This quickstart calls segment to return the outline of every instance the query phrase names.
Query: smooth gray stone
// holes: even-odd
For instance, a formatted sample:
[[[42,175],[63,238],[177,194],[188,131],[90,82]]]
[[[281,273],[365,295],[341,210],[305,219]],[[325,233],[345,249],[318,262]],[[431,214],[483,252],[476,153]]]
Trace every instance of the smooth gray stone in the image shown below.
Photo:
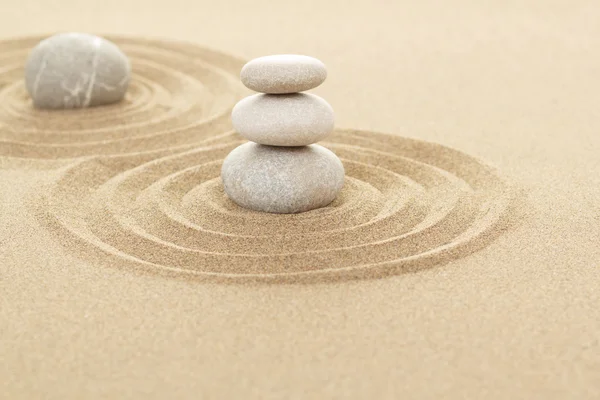
[[[333,201],[343,186],[345,172],[341,161],[333,152],[319,145],[314,145],[299,147],[279,147],[267,146],[249,142],[234,149],[224,160],[221,175],[225,191],[232,201],[243,207],[253,210],[274,213],[299,213],[326,206]]]
[[[232,122],[235,130],[249,140],[262,144],[276,146],[302,146],[312,144],[324,139],[331,133],[334,127],[334,113],[332,107],[323,99],[316,95],[305,93],[297,93],[281,95],[258,94],[247,97],[238,102],[232,111]]]
[[[258,92],[274,94],[294,93],[309,90],[318,86],[324,82],[327,76],[326,66],[319,60],[312,57],[300,55],[273,55],[257,58],[250,61],[242,68],[241,75],[241,80],[246,87]]]
[[[26,87],[33,101],[35,107],[46,109],[57,109],[80,108],[114,103],[123,99],[130,80],[131,70],[129,61],[123,52],[113,43],[97,36],[80,33],[62,33],[50,37],[42,41],[31,51],[25,67],[25,77]]]

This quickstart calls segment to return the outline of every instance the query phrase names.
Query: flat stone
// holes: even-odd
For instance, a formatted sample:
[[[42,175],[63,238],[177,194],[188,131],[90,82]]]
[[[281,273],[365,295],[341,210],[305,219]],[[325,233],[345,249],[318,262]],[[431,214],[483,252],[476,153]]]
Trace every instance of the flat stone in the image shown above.
[[[97,36],[81,33],[61,33],[41,41],[31,52],[25,66],[25,83],[35,107],[46,109],[57,109],[80,108],[114,103],[123,99],[130,80],[131,70],[129,61],[123,52],[112,42]]]
[[[274,213],[299,213],[326,206],[333,201],[343,186],[345,172],[341,161],[333,152],[319,145],[313,145],[301,147],[272,147],[249,142],[238,147],[229,154],[224,161],[221,174],[226,194],[238,205],[253,210]]]
[[[241,80],[246,87],[258,92],[273,94],[295,93],[312,89],[323,83],[327,76],[326,66],[319,60],[312,57],[300,55],[273,55],[257,58],[250,61],[242,68],[241,75]]]
[[[324,139],[331,133],[334,127],[334,112],[330,105],[323,99],[316,95],[305,93],[297,93],[281,95],[258,94],[247,97],[238,102],[232,111],[232,122],[235,130],[247,139],[262,144],[276,146],[301,146],[311,144]]]

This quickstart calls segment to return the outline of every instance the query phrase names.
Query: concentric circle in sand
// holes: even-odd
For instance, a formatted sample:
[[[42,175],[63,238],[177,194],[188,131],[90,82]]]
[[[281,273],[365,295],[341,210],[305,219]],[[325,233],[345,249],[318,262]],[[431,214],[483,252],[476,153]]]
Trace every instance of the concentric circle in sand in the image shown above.
[[[22,158],[52,159],[104,154],[123,154],[180,148],[210,140],[231,131],[230,110],[247,91],[239,81],[239,72],[244,62],[235,58],[189,44],[173,42],[107,36],[127,54],[132,64],[132,79],[125,99],[117,104],[85,109],[63,110],[38,110],[33,107],[24,85],[24,65],[30,51],[43,37],[34,37],[0,42],[0,155]]]
[[[347,174],[345,186],[340,195],[329,207],[295,215],[279,215],[254,212],[239,207],[225,196],[219,175],[222,160],[236,146],[243,142],[234,134],[226,137],[218,144],[156,159],[141,155],[124,157],[100,157],[84,160],[65,169],[60,178],[49,190],[50,195],[37,210],[44,222],[81,255],[94,261],[173,275],[193,275],[201,278],[229,281],[309,282],[342,279],[377,277],[421,269],[464,256],[483,247],[507,227],[515,195],[513,190],[490,167],[463,153],[440,145],[389,135],[370,132],[337,130],[324,145],[336,153],[343,161]]]

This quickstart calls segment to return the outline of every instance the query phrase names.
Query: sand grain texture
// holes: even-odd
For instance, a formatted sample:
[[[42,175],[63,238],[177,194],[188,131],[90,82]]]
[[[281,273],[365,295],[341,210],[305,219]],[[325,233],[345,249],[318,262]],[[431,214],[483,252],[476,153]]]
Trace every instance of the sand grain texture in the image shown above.
[[[293,399],[297,398],[468,399],[596,399],[600,397],[600,294],[600,134],[600,77],[600,11],[593,1],[485,4],[466,1],[383,2],[190,2],[86,1],[62,0],[60,8],[32,0],[0,2],[0,184],[0,392],[8,399],[199,398]],[[336,109],[336,131],[322,144],[340,156],[349,176],[340,196],[330,207],[296,216],[272,216],[241,209],[227,199],[218,180],[222,158],[244,140],[232,131],[229,115],[234,104],[249,92],[238,79],[245,58],[290,53],[311,54],[328,64],[328,80],[314,91]],[[32,109],[21,77],[27,52],[41,37],[28,35],[61,30],[106,34],[130,56],[133,69],[130,91],[122,103],[88,110],[46,112]],[[153,36],[187,41],[154,40]]]

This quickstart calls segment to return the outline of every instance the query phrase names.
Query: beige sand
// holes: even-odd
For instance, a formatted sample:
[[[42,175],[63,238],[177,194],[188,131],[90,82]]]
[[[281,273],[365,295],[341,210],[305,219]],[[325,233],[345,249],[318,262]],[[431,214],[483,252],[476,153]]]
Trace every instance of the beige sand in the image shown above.
[[[60,10],[28,0],[13,4],[2,0],[1,38],[66,29],[132,35],[112,37],[133,59],[134,80],[126,100],[121,104],[82,111],[46,112],[32,110],[20,77],[22,63],[35,38],[6,41],[0,45],[0,355],[0,389],[5,398],[307,398],[594,399],[600,397],[600,174],[599,95],[600,11],[593,2],[487,5],[462,0],[448,6],[445,2],[277,2],[165,2],[154,7],[137,1],[61,2]],[[231,106],[247,92],[236,77],[245,57],[292,52],[311,54],[328,63],[329,80],[315,91],[334,105],[339,128],[325,144],[342,158],[350,176],[340,198],[328,208],[296,216],[265,215],[239,209],[224,196],[218,178],[220,161],[241,139],[232,131],[228,115]],[[147,36],[188,40],[198,45],[140,39]]]

